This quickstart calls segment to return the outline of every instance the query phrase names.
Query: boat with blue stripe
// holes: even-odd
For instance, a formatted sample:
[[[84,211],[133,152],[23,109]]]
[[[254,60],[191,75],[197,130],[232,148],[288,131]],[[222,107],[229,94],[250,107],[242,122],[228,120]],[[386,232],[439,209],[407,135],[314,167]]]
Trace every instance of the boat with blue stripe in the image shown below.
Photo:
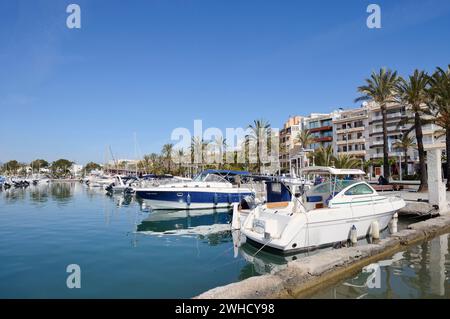
[[[153,187],[136,189],[136,196],[142,199],[149,205],[152,210],[167,209],[208,209],[232,207],[233,203],[239,203],[245,196],[254,196],[254,192],[248,188],[242,187],[240,185],[243,178],[250,175],[248,172],[225,170],[206,170],[197,175],[192,181],[180,181],[161,185]]]

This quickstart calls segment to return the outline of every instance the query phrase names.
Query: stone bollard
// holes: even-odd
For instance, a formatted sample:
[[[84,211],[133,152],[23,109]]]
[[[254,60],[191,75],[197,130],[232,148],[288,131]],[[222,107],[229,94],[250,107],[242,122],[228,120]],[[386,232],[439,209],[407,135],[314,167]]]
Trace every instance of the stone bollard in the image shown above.
[[[441,161],[442,147],[438,145],[434,145],[426,148],[427,153],[428,173],[429,204],[433,205],[439,205],[440,215],[450,213],[446,197],[446,190],[445,185],[442,179],[442,163]]]

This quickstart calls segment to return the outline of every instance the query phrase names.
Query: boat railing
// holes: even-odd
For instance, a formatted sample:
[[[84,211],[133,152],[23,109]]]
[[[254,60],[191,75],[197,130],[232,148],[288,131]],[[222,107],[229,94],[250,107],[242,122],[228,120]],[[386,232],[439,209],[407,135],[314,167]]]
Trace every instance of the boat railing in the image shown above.
[[[358,201],[370,201],[372,206],[372,210],[376,202],[374,199],[380,196],[378,195],[366,195],[368,196],[363,196],[355,198],[352,198],[350,201],[350,207],[353,208],[354,200],[357,204]],[[390,197],[386,197],[393,210],[395,209],[394,204],[394,202],[401,200],[401,198],[397,196],[388,196]]]

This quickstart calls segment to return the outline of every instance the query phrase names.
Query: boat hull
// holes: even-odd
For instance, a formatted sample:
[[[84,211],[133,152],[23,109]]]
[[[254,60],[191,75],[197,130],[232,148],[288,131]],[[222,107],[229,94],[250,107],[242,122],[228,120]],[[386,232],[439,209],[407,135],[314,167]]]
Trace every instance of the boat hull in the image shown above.
[[[160,189],[154,189],[150,190],[136,190],[136,195],[142,199],[153,209],[200,209],[223,208],[231,207],[234,203],[238,203],[245,196],[253,195],[253,193],[249,191],[239,191],[236,189],[231,190],[203,191],[168,190]]]
[[[258,248],[263,247],[264,250],[284,254],[293,254],[325,248],[334,246],[338,243],[346,242],[349,238],[350,230],[351,226],[355,225],[357,232],[357,240],[366,238],[370,235],[369,231],[374,218],[364,221],[354,222],[350,225],[347,223],[339,225],[324,227],[320,230],[316,229],[311,229],[309,232],[309,237],[317,239],[308,243],[308,234],[303,234],[293,239],[290,246],[286,246],[275,241],[271,242],[255,233],[245,232],[246,242]],[[380,231],[386,230],[395,212],[389,212],[384,216],[380,216],[378,220],[380,227]],[[304,243],[294,248],[292,243],[297,243],[295,242]]]
[[[246,237],[250,243],[254,243],[280,251],[284,253],[291,253],[321,248],[348,241],[351,237],[351,232],[353,225],[356,229],[356,236],[358,239],[370,236],[372,227],[374,221],[378,222],[378,226],[380,230],[386,229],[394,214],[404,205],[404,201],[393,202],[389,201],[385,201],[377,204],[366,206],[360,206],[355,209],[349,207],[313,210],[307,213],[295,214],[291,216],[280,213],[276,214],[262,214],[256,217],[247,217],[245,224],[241,231]]]

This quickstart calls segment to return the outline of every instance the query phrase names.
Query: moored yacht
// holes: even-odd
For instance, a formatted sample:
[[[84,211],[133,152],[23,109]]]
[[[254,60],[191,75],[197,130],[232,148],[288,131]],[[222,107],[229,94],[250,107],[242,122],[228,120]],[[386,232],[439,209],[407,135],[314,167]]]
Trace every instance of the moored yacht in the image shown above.
[[[387,228],[393,216],[397,211],[405,206],[404,200],[397,197],[389,197],[380,195],[366,182],[357,178],[365,175],[364,171],[352,169],[337,169],[329,167],[309,167],[302,170],[302,174],[320,176],[324,179],[322,183],[302,192],[297,193],[294,187],[287,188],[285,184],[270,181],[267,185],[267,203],[246,209],[239,205],[234,205],[232,227],[240,230],[248,242],[264,248],[270,248],[286,253],[309,250],[329,246],[349,240],[351,236],[358,238],[363,238],[370,234],[375,229],[382,230]]]
[[[146,201],[151,209],[201,209],[231,207],[233,203],[238,203],[244,196],[254,196],[254,192],[247,188],[240,187],[240,178],[250,174],[246,172],[222,170],[206,170],[199,174],[191,181],[183,181],[181,180],[177,182],[164,184],[154,187],[135,189],[136,195]],[[231,182],[232,180],[236,181],[235,186]]]
[[[131,192],[132,189],[131,184],[139,180],[137,178],[132,176],[126,177],[120,175],[116,175],[114,179],[114,182],[107,186],[105,189],[107,192],[118,193],[123,193],[129,190]]]

